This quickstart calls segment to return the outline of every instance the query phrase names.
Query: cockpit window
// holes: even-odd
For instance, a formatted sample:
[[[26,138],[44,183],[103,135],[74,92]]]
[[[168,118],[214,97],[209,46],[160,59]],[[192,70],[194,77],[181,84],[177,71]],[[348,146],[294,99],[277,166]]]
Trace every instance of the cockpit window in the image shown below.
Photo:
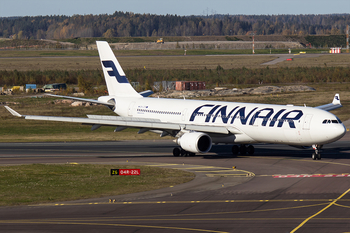
[[[341,121],[337,118],[336,120],[332,120],[328,119],[323,120],[322,124],[332,124],[330,123],[335,124],[336,124],[340,123],[341,125]]]
[[[340,124],[342,123],[340,119],[337,117],[336,118]]]

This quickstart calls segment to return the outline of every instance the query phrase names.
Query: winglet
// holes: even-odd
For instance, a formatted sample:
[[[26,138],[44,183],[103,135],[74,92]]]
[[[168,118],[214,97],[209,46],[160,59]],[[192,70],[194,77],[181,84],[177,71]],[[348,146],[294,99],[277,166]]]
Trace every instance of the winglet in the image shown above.
[[[14,110],[7,106],[3,106],[14,116],[19,117],[23,117],[23,116]]]
[[[335,94],[332,104],[336,105],[340,105],[341,103],[340,102],[340,98],[338,93],[336,94]]]
[[[334,98],[332,102],[332,103],[316,107],[314,108],[321,109],[327,111],[329,111],[342,107],[341,103],[340,102],[340,97],[338,93],[336,94],[335,94]]]

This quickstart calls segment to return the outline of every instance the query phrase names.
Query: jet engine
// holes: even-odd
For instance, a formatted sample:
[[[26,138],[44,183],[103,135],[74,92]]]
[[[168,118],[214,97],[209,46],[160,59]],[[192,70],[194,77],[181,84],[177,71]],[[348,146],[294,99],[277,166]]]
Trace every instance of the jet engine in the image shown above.
[[[109,106],[111,105],[107,106],[113,111],[115,110],[116,106],[116,101],[115,99],[110,97],[111,96],[102,96],[98,98],[98,101],[110,104],[112,104],[115,106]]]
[[[212,141],[209,135],[205,134],[206,133],[194,132],[184,133],[180,138],[179,137],[176,141],[177,144],[181,146],[181,148],[189,152],[196,153],[206,153],[211,149],[212,145]]]

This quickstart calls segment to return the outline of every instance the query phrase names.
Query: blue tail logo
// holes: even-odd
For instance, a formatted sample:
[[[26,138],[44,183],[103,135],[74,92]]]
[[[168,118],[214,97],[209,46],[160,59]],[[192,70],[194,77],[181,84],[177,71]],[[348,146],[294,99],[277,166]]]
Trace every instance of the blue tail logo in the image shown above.
[[[112,77],[114,76],[117,80],[118,83],[129,83],[126,77],[127,76],[121,76],[118,71],[113,61],[107,60],[109,61],[102,61],[103,66],[107,69],[107,68],[111,68],[112,70],[107,71],[109,76]]]

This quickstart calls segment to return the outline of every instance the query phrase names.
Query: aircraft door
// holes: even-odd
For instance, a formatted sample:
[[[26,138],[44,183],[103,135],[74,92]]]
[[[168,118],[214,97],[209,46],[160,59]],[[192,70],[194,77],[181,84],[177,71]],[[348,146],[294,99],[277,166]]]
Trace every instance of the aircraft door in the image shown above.
[[[186,120],[187,113],[187,109],[184,109],[182,112],[181,118],[183,122],[184,121]]]
[[[299,141],[301,142],[305,141],[310,140],[310,126],[311,120],[313,116],[314,115],[307,115],[302,119],[301,130],[298,130],[299,137]]]
[[[133,110],[135,103],[136,102],[131,102],[133,103],[130,103],[128,111],[128,116],[133,116]]]
[[[302,129],[305,130],[310,130],[310,126],[311,120],[313,116],[314,115],[306,115],[304,119],[303,120],[303,124]]]

